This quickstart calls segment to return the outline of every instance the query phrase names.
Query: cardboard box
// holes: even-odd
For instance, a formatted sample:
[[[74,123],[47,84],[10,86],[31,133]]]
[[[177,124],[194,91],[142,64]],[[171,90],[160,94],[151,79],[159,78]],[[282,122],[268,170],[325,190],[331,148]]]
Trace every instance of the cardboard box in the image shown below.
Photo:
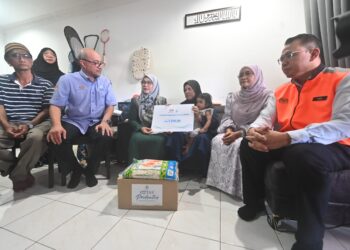
[[[118,186],[118,207],[121,209],[137,209],[160,210],[169,210],[176,211],[178,204],[178,182],[176,181],[163,180],[147,179],[124,179],[121,177],[119,177],[117,182]]]

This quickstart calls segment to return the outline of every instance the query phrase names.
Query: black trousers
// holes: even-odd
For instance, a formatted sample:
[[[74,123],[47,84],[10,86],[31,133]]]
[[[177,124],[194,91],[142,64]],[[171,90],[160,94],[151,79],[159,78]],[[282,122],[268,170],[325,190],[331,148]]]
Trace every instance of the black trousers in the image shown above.
[[[74,139],[83,135],[77,127],[71,124],[66,122],[62,122],[62,126],[66,131],[66,139],[64,139],[60,145],[56,145],[52,143],[48,145],[54,149],[55,157],[62,172],[66,174],[70,172],[75,168],[81,168],[80,164],[74,154],[72,146],[72,142]],[[100,133],[95,130],[95,128],[98,124],[96,125],[89,127],[85,135],[83,136],[88,136],[91,143],[89,143],[89,151],[88,155],[87,162],[86,172],[94,174],[99,166],[100,161],[104,159],[105,154],[109,151],[112,143],[112,137],[107,136]]]
[[[329,173],[349,168],[350,156],[350,147],[335,143],[328,145],[319,144],[315,143],[311,144],[295,144],[279,149],[268,152],[262,152],[254,150],[248,146],[248,141],[245,139],[241,142],[240,155],[242,167],[243,193],[244,203],[254,205],[264,200],[264,179],[265,169],[268,164],[273,161],[282,161],[286,167],[290,182],[297,198],[296,210],[297,214],[298,228],[295,236],[296,242],[292,249],[296,249],[321,250],[323,245],[324,228],[324,218],[327,208],[330,191],[330,180]]]

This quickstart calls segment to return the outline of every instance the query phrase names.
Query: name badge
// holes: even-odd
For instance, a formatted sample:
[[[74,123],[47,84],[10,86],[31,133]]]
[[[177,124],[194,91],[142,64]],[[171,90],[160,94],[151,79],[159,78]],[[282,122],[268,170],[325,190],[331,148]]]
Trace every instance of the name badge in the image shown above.
[[[314,101],[323,101],[327,100],[328,96],[318,96],[316,97],[315,97],[311,100]]]

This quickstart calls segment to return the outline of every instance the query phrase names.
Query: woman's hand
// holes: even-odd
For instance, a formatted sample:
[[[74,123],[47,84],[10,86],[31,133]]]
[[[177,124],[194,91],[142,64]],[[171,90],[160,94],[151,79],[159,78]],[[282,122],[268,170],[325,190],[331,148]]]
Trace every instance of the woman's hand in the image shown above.
[[[234,132],[230,127],[225,133],[222,139],[223,143],[226,145],[230,145],[232,143],[242,135],[241,131],[238,131]]]
[[[206,133],[208,130],[209,129],[201,128],[199,131],[199,133]]]
[[[145,134],[151,134],[152,133],[152,129],[147,127],[142,127],[141,130],[142,133]]]
[[[192,108],[192,112],[193,111],[195,116],[199,115],[199,108],[197,106],[193,106]]]

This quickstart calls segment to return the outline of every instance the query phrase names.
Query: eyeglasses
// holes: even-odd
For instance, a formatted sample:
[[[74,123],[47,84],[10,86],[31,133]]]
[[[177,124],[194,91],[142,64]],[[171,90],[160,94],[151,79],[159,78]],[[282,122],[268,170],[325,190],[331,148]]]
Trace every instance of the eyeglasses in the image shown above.
[[[95,65],[97,67],[102,67],[106,64],[105,63],[101,61],[96,61],[98,60],[94,61],[91,61],[87,59],[80,59],[82,60],[90,63]]]
[[[150,85],[154,83],[152,81],[148,81],[142,80],[141,83],[142,84],[146,85],[146,84]]]
[[[254,73],[250,71],[246,71],[242,72],[236,77],[241,78],[245,76],[249,77],[253,75],[254,75]]]
[[[288,52],[280,56],[281,57],[277,60],[278,64],[280,64],[284,61],[286,60],[290,60],[297,54],[306,50],[301,50],[299,51]]]
[[[9,55],[11,58],[16,59],[17,59],[17,60],[21,58],[26,59],[32,59],[32,56],[28,53],[13,53]]]

